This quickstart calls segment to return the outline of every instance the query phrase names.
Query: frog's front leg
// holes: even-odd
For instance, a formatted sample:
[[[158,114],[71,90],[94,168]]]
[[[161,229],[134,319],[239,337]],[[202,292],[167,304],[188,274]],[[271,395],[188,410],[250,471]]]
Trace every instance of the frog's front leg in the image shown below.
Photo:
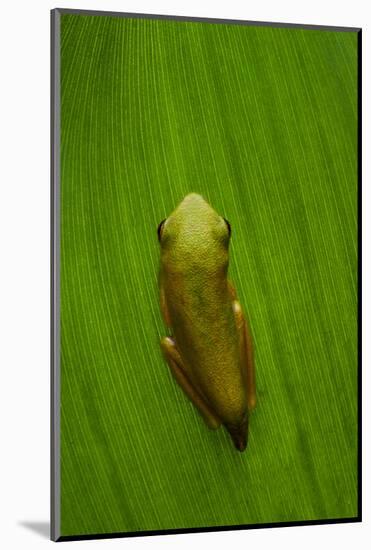
[[[252,339],[248,323],[244,316],[240,303],[237,299],[237,295],[232,283],[228,281],[229,292],[232,300],[232,306],[235,318],[236,326],[239,334],[241,359],[242,367],[246,385],[248,410],[251,411],[256,407],[256,393],[255,370]]]
[[[169,337],[164,337],[161,341],[161,346],[163,354],[168,364],[175,379],[190,400],[198,409],[207,425],[211,429],[217,429],[221,424],[221,422],[211,409],[197,390],[195,389],[186,373],[186,368],[173,338]]]
[[[165,324],[169,327],[171,327],[171,322],[169,312],[167,306],[164,288],[161,273],[160,274],[159,280],[160,296],[160,307],[163,319],[164,319]]]

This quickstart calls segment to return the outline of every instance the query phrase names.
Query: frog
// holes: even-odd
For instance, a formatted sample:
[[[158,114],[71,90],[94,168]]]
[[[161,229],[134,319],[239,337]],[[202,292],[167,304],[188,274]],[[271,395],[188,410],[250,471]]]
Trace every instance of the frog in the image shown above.
[[[222,426],[227,430],[236,449],[241,452],[247,448],[250,416],[256,405],[256,391],[254,353],[251,329],[238,298],[236,290],[228,275],[231,226],[227,219],[218,214],[201,194],[193,192],[186,195],[171,214],[160,222],[157,231],[160,245],[159,294],[160,308],[164,322],[171,334],[161,338],[160,344],[163,356],[176,382],[201,415],[208,428],[215,430]]]

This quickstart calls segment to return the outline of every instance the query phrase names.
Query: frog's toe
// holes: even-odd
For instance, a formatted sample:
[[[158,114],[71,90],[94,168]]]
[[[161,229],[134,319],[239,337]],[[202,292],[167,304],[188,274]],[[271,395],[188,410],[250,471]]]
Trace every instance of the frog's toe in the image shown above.
[[[226,424],[225,426],[231,437],[235,447],[238,451],[242,452],[246,449],[248,441],[248,420],[246,419],[243,423],[237,426],[236,425]]]
[[[237,450],[241,452],[242,452],[246,449],[247,445],[247,438],[245,437],[241,437],[243,438],[236,439],[234,440],[234,444]]]

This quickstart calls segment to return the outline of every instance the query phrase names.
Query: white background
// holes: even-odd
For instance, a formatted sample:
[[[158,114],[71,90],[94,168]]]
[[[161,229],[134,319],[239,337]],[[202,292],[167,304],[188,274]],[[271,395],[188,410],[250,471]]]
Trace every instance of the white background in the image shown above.
[[[75,542],[66,543],[73,547],[113,548],[121,545],[128,549],[167,548],[175,544],[182,549],[207,545],[215,547],[285,548],[325,548],[330,545],[338,549],[367,548],[367,535],[371,541],[370,516],[370,477],[367,465],[370,459],[370,376],[367,370],[370,363],[370,338],[365,337],[370,325],[369,257],[370,223],[370,170],[366,150],[370,148],[370,109],[367,100],[370,96],[370,38],[368,34],[370,22],[366,1],[287,0],[223,1],[202,0],[142,1],[65,1],[59,4],[43,0],[19,0],[13,4],[9,1],[1,7],[0,46],[0,134],[1,140],[0,185],[0,412],[0,545],[6,549],[33,549],[55,544],[48,540],[49,499],[49,117],[50,9],[57,7],[149,13],[359,27],[363,27],[363,98],[364,143],[363,204],[364,221],[363,246],[364,250],[363,323],[363,407],[364,443],[363,524],[266,529],[244,531]]]

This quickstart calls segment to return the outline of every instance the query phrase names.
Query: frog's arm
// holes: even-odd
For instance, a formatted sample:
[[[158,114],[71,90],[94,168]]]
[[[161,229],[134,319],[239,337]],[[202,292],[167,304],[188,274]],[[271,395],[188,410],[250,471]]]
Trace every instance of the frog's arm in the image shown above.
[[[170,368],[175,379],[187,396],[199,411],[210,429],[216,429],[221,425],[221,421],[219,419],[213,412],[209,406],[202,397],[196,390],[187,376],[186,368],[173,338],[169,337],[164,337],[161,341],[161,347],[165,358]]]
[[[171,322],[169,312],[167,307],[164,289],[164,285],[163,287],[161,272],[159,278],[160,299],[160,307],[161,311],[165,324],[169,327],[171,327]]]
[[[256,394],[255,371],[253,348],[252,338],[248,323],[243,314],[241,306],[237,299],[237,295],[232,283],[228,281],[229,292],[232,300],[232,304],[237,328],[239,334],[241,355],[243,372],[246,386],[248,408],[251,412],[256,406]]]

